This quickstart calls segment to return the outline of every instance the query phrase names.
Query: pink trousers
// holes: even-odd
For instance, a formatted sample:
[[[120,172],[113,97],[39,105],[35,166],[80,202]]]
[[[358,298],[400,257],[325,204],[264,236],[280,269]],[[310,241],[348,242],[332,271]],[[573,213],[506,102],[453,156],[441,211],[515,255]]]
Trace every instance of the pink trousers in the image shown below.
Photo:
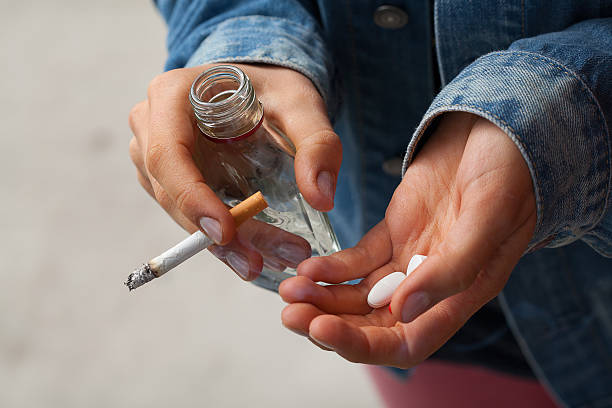
[[[553,408],[557,406],[543,387],[536,381],[524,379],[491,371],[486,369],[464,365],[436,362],[425,362],[418,366],[412,376],[406,379],[401,379],[382,367],[369,366],[368,371],[375,384],[382,399],[388,408],[408,407],[423,408],[462,408],[466,407],[475,408],[481,407],[510,408]]]

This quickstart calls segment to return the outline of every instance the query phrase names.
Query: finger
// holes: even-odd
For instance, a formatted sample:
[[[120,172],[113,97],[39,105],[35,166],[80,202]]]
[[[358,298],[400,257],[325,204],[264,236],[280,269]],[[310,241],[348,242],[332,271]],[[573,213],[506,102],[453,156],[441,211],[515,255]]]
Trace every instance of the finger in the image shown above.
[[[407,359],[404,363],[408,366],[423,361],[446,343],[468,320],[472,315],[486,303],[491,300],[490,292],[491,281],[479,280],[467,290],[441,301],[410,323],[397,325],[402,328],[405,343],[409,352]]]
[[[333,350],[322,345],[318,343],[314,340],[312,338],[308,337],[308,339],[312,344],[321,349],[325,351],[328,351],[333,352]]]
[[[258,252],[243,245],[235,238],[232,242],[224,246],[213,245],[209,248],[210,252],[232,269],[240,278],[246,281],[251,281],[257,278],[261,273],[263,265],[263,258]]]
[[[300,335],[308,337],[310,322],[316,317],[324,314],[324,312],[310,304],[306,303],[294,303],[284,308],[281,314],[281,320],[283,325],[290,330]]]
[[[149,179],[144,176],[143,176],[141,172],[137,170],[136,172],[137,174],[137,179],[139,183],[151,197],[155,198],[155,194],[152,186],[149,180]]]
[[[310,319],[308,335],[321,346],[331,349],[348,360],[354,362],[409,368],[423,361],[444,344],[469,318],[474,312],[488,301],[480,290],[471,289],[441,302],[423,314],[421,318],[409,324],[392,324],[397,320],[389,313],[385,315],[379,310],[368,316],[375,315],[379,321],[370,318],[365,321],[366,316],[339,316],[324,314],[309,304],[312,309],[292,310],[291,324],[302,329]]]
[[[142,147],[138,141],[138,138],[132,137],[129,144],[129,151],[130,157],[133,163],[137,169],[143,176],[147,174],[144,164],[143,153]]]
[[[364,284],[350,285],[338,285],[322,286],[303,276],[297,276],[283,281],[279,287],[279,293],[282,299],[288,303],[310,303],[327,313],[338,314],[346,313],[357,314],[364,314],[369,313],[372,309],[367,303],[366,299],[367,297],[368,289]]]
[[[129,147],[129,152],[131,159],[135,166],[137,171],[137,178],[142,187],[154,198],[154,193],[153,188],[149,179],[146,175],[147,173],[144,164],[142,151],[137,139],[134,137],[130,140]]]
[[[199,228],[183,215],[178,209],[173,201],[155,179],[148,179],[153,190],[153,196],[158,204],[169,214],[172,219],[184,229],[191,234],[192,233],[199,229]]]
[[[272,225],[253,219],[249,219],[238,230],[238,238],[242,244],[258,251],[269,261],[293,268],[297,267],[299,263],[311,256],[311,247],[308,241],[301,237]]]
[[[313,319],[326,313],[314,305],[307,303],[294,303],[285,307],[282,313],[282,320],[285,327],[299,334],[307,336],[310,325]],[[366,315],[352,314],[344,314],[338,315],[343,319],[352,324],[359,327],[373,326],[390,327],[394,325],[396,321],[389,312],[380,310]]]
[[[137,138],[133,137],[130,142],[129,149],[131,158],[137,169],[137,178],[142,187],[146,190],[149,195],[155,199],[158,203],[176,222],[186,230],[191,233],[198,229],[194,224],[178,211],[174,203],[155,179],[150,179],[144,165],[143,153]]]
[[[403,330],[397,326],[389,327],[367,326],[360,327],[338,316],[332,315],[321,315],[313,319],[309,327],[309,334],[312,339],[323,346],[333,350],[338,354],[349,361],[362,363],[395,366],[401,365],[405,366],[413,361],[409,360],[410,354],[404,338]]]
[[[191,233],[199,229],[179,211],[174,203],[155,179],[150,178],[144,162],[144,152],[140,140],[145,144],[148,133],[148,103],[145,101],[138,104],[131,110],[129,124],[135,136],[130,140],[129,151],[131,159],[137,170],[137,178],[140,184],[181,227]]]
[[[335,351],[340,355],[350,361],[362,363],[393,366],[403,368],[409,368],[423,361],[444,344],[469,318],[474,312],[489,300],[479,288],[470,288],[469,290],[442,301],[422,315],[422,317],[408,324],[394,324],[395,318],[389,313],[380,309],[366,316],[342,315],[338,316],[326,314],[311,304],[292,304],[283,311],[286,316],[283,323],[289,328],[305,336],[304,328],[308,325],[308,335],[321,346]]]
[[[142,140],[143,130],[147,130],[146,129],[149,123],[149,104],[148,100],[143,100],[133,106],[129,113],[128,118],[128,123],[130,128],[132,132],[136,138]]]
[[[147,170],[157,181],[182,213],[194,224],[201,226],[202,230],[217,243],[225,244],[231,240],[235,232],[234,221],[226,207],[206,184],[202,175],[193,160],[192,153],[197,135],[191,112],[185,95],[194,77],[190,70],[177,70],[164,74],[153,81],[149,87],[150,131],[145,162]]]
[[[272,270],[276,272],[283,272],[287,267],[287,266],[280,262],[279,262],[275,259],[273,259],[262,254],[263,262],[263,266],[268,269]]]
[[[129,151],[130,157],[138,172],[137,178],[142,187],[153,197],[155,196],[144,163],[144,151],[139,140],[143,138],[143,133],[146,133],[143,123],[148,123],[148,104],[146,101],[142,101],[134,106],[131,110],[129,116],[129,125],[134,135],[131,139],[129,145]]]
[[[298,267],[298,275],[306,276],[312,280],[330,283],[339,283],[366,276],[383,265],[391,262],[392,250],[392,245],[386,225],[383,220],[370,230],[355,247],[338,252],[328,256],[311,258],[301,263]],[[393,263],[390,267],[396,267]]]
[[[531,237],[531,217],[519,221],[519,227],[511,228],[499,216],[503,209],[493,201],[487,200],[487,205],[470,206],[461,212],[458,219],[444,238],[433,250],[432,254],[397,288],[392,299],[391,308],[395,316],[402,322],[410,322],[441,300],[468,289],[479,279],[490,280],[483,287],[487,288],[486,296],[492,298],[502,289],[513,267],[519,260]]]
[[[302,276],[293,277],[283,281],[279,287],[279,293],[285,302],[290,303],[300,303],[305,302],[313,304],[327,313],[338,314],[367,314],[373,310],[367,303],[367,297],[370,290],[381,278],[393,272],[393,268],[389,265],[385,265],[370,274],[357,284],[319,285],[310,279]]]
[[[303,77],[295,83],[291,97],[283,99],[266,111],[266,116],[286,134],[296,147],[295,166],[296,181],[301,192],[307,201],[313,208],[323,211],[330,211],[333,207],[337,178],[342,158],[342,149],[339,137],[335,133],[328,118],[325,105],[321,97],[308,79]]]

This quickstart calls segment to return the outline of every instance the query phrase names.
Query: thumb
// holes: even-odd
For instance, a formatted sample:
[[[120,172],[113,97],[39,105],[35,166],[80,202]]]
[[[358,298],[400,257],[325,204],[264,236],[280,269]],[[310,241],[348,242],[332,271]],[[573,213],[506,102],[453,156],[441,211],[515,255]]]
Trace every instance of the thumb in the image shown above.
[[[281,112],[276,112],[274,120],[296,147],[295,164],[296,181],[300,191],[308,203],[314,208],[321,211],[330,211],[333,207],[336,184],[342,158],[342,148],[340,140],[333,130],[326,111],[322,98],[317,94],[311,98],[308,98],[297,106],[283,108]],[[311,99],[310,104],[307,99]]]
[[[535,216],[525,216],[509,217],[519,221],[517,226],[501,220],[505,217],[499,217],[500,209],[493,205],[486,209],[482,208],[478,211],[468,211],[461,215],[441,242],[433,250],[429,257],[411,274],[402,283],[394,293],[391,304],[391,311],[397,319],[405,323],[410,322],[435,305],[445,299],[469,289],[475,295],[470,297],[474,304],[463,304],[464,311],[453,311],[459,313],[473,313],[483,304],[497,295],[503,288],[511,272],[526,248],[532,234],[535,221]]]

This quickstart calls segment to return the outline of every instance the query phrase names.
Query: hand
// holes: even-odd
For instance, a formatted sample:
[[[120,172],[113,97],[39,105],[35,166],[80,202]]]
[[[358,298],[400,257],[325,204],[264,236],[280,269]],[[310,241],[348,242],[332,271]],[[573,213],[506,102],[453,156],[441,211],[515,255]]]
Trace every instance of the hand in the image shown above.
[[[290,303],[281,314],[286,327],[311,339],[324,348],[333,350],[350,361],[408,368],[424,360],[441,346],[481,307],[500,292],[533,235],[536,219],[536,208],[531,179],[526,163],[510,138],[490,122],[467,113],[450,113],[443,117],[439,126],[417,155],[394,194],[386,212],[385,219],[366,234],[357,246],[326,257],[307,259],[298,268],[298,276],[284,281],[279,291],[284,300]],[[429,256],[395,291],[390,307],[372,310],[365,301],[370,288],[384,276],[395,271],[405,271],[409,260],[415,253]],[[360,284],[321,286],[313,282],[339,283],[364,277]]]
[[[134,135],[130,143],[130,155],[137,169],[138,180],[147,192],[156,199],[175,221],[190,233],[200,228],[218,244],[225,245],[231,242],[234,263],[227,258],[228,251],[215,251],[235,269],[238,264],[241,270],[239,275],[245,279],[254,279],[261,269],[263,252],[258,252],[239,240],[234,240],[236,228],[227,208],[209,187],[193,159],[196,141],[200,136],[188,98],[189,90],[194,79],[213,64],[170,71],[155,78],[148,87],[148,99],[136,105],[130,113],[129,122]],[[342,154],[341,145],[328,120],[324,102],[309,79],[295,71],[280,67],[261,65],[236,65],[249,76],[258,97],[265,107],[266,122],[273,124],[287,135],[296,146],[295,171],[298,187],[311,206],[319,210],[328,211],[333,207],[333,197]],[[305,255],[298,251],[288,256],[293,260],[284,263],[289,266],[300,262]],[[307,251],[310,256],[310,247],[301,246]]]
[[[233,270],[245,281],[251,281],[258,277],[264,265],[273,271],[282,272],[288,267],[296,269],[298,264],[311,256],[311,247],[308,241],[301,237],[274,226],[254,219],[249,219],[238,230],[232,241],[224,246],[214,245],[209,248],[210,252]]]

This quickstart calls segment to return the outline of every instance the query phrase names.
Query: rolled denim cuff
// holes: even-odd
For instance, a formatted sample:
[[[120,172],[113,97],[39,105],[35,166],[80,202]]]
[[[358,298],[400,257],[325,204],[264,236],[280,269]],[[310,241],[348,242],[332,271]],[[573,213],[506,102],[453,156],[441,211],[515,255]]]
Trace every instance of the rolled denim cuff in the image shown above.
[[[529,249],[543,246],[556,247],[573,242],[595,227],[605,214],[611,186],[610,140],[603,113],[595,97],[579,76],[554,60],[529,52],[503,51],[484,55],[467,67],[436,97],[411,139],[404,161],[403,172],[412,161],[416,149],[433,120],[445,112],[458,111],[469,112],[487,119],[503,130],[517,146],[526,162],[532,177],[537,208],[537,224]]]
[[[205,38],[186,64],[188,67],[217,62],[254,63],[270,64],[290,68],[303,74],[311,80],[329,107],[333,105],[330,100],[331,92],[330,68],[331,60],[327,54],[324,41],[316,31],[309,27],[303,26],[290,20],[276,17],[254,15],[228,19],[216,26],[214,30]]]

